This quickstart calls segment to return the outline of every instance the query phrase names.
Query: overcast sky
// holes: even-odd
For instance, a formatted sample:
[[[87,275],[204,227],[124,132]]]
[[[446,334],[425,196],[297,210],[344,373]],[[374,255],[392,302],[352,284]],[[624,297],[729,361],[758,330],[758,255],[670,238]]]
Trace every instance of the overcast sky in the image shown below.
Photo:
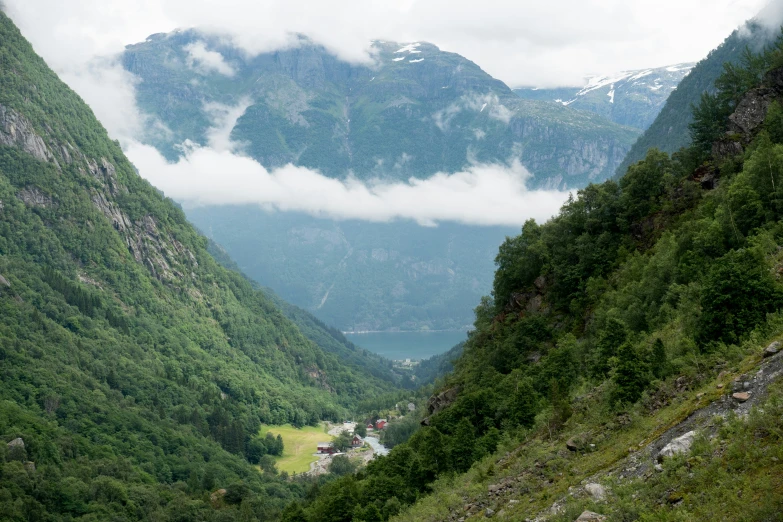
[[[202,110],[214,121],[208,145],[183,144],[183,155],[177,163],[169,163],[154,148],[139,141],[142,129],[156,122],[137,108],[134,78],[113,59],[126,45],[144,40],[150,34],[192,26],[226,35],[251,54],[291,45],[291,33],[304,33],[347,61],[367,62],[370,39],[432,42],[445,50],[460,53],[511,86],[581,85],[585,76],[700,60],[743,22],[757,14],[767,0],[488,0],[478,1],[432,0],[265,0],[2,0],[15,23],[49,65],[89,103],[112,137],[118,139],[142,175],[168,195],[186,204],[254,204],[281,211],[299,211],[322,217],[376,221],[411,219],[429,227],[445,220],[480,225],[521,225],[528,217],[543,221],[557,212],[569,193],[556,191],[534,191],[525,187],[530,175],[513,157],[504,164],[469,166],[461,172],[435,174],[425,179],[412,179],[402,182],[359,182],[349,173],[337,180],[291,165],[271,171],[248,157],[230,139],[231,130],[250,102],[246,99],[232,107],[205,105]],[[195,43],[188,51],[196,65],[230,76],[233,71],[218,54]],[[776,0],[775,23],[783,11],[783,0]]]
[[[768,0],[381,0],[4,0],[18,26],[50,64],[59,69],[78,61],[121,51],[124,45],[144,40],[149,34],[187,27],[208,27],[234,35],[240,44],[253,51],[268,50],[287,42],[286,33],[301,32],[326,45],[338,55],[349,60],[364,60],[368,41],[376,38],[403,42],[424,40],[468,57],[491,74],[513,86],[579,84],[584,76],[700,60],[745,20],[757,14]]]

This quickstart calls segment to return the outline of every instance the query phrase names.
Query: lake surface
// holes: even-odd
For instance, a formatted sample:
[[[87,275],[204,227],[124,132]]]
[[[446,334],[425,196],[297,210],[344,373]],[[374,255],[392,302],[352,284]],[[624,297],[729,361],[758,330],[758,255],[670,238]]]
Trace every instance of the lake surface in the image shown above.
[[[441,331],[436,332],[386,332],[356,333],[344,334],[348,339],[356,345],[393,360],[416,359],[425,359],[438,354],[444,353],[457,344],[467,339],[467,331]]]

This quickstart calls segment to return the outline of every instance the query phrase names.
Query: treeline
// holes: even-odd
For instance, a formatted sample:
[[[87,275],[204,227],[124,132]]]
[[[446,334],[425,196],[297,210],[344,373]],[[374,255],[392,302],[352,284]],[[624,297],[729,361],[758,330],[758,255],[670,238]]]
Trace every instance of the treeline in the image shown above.
[[[525,223],[521,235],[507,240],[499,250],[492,298],[484,298],[476,311],[475,327],[443,388],[455,400],[433,416],[408,441],[395,447],[388,457],[374,460],[366,469],[321,488],[317,497],[287,507],[284,521],[383,521],[427,492],[435,479],[468,470],[473,463],[495,450],[502,439],[520,440],[532,433],[557,434],[573,414],[575,393],[588,390],[607,419],[627,410],[639,401],[652,401],[650,394],[676,376],[695,384],[743,354],[738,344],[780,322],[783,288],[778,280],[783,242],[783,122],[779,103],[783,98],[783,86],[775,84],[783,64],[783,45],[779,42],[760,54],[747,53],[741,68],[728,65],[717,83],[721,90],[704,96],[694,111],[694,145],[671,156],[653,149],[620,179],[586,187],[564,205],[558,216],[545,224]],[[708,139],[723,140],[730,113],[756,87],[769,87],[779,99],[768,110],[765,122],[751,133],[730,136],[740,145],[735,154],[714,156]]]

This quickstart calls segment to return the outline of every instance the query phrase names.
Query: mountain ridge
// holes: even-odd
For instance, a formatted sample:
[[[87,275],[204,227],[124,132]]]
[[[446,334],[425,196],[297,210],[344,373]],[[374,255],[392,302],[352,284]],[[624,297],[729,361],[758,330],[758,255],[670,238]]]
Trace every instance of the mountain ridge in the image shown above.
[[[608,75],[588,77],[585,85],[571,88],[563,87],[544,89],[525,87],[514,88],[514,92],[523,98],[555,101],[571,107],[596,113],[619,124],[645,130],[652,124],[668,98],[669,94],[690,71],[696,63],[681,63],[661,67],[624,71]]]

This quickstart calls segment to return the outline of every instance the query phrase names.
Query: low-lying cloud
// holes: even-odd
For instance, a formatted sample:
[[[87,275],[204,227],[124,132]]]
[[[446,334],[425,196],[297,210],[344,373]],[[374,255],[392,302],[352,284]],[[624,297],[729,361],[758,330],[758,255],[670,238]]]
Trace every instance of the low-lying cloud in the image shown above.
[[[327,177],[311,169],[290,165],[269,171],[252,159],[229,151],[191,145],[186,146],[184,155],[175,163],[169,163],[152,147],[135,142],[127,146],[127,154],[147,180],[168,196],[189,206],[238,205],[258,205],[271,210],[303,212],[315,216],[341,220],[352,219],[379,222],[408,219],[429,227],[445,221],[479,225],[520,225],[531,217],[543,222],[555,214],[568,196],[565,192],[526,189],[526,182],[531,174],[516,160],[507,165],[473,165],[461,172],[449,174],[439,173],[425,179],[412,178],[405,182],[372,181],[364,182],[352,177],[340,180]]]
[[[205,42],[200,40],[190,43],[182,48],[187,54],[187,62],[188,66],[202,74],[218,73],[232,78],[236,73],[234,67],[227,63],[221,53],[207,49]]]

